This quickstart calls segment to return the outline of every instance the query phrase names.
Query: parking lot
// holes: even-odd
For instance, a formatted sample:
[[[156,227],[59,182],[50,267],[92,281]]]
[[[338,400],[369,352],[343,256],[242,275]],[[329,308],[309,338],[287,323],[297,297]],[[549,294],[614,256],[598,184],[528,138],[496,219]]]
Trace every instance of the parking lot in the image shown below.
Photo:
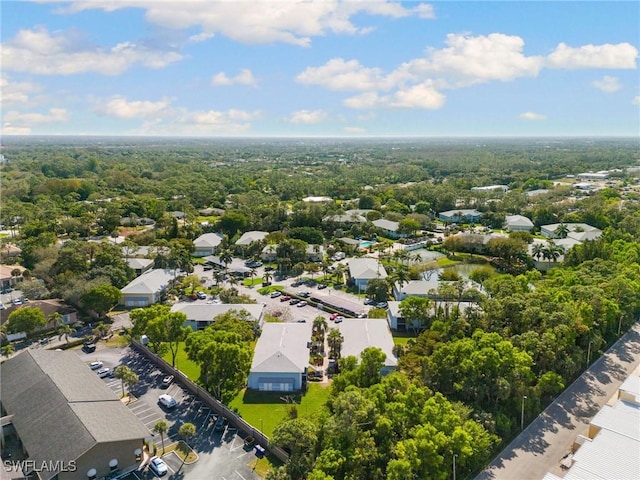
[[[217,417],[209,408],[174,381],[167,389],[161,387],[164,374],[142,355],[128,347],[119,347],[111,348],[100,345],[94,353],[85,353],[77,348],[76,353],[87,363],[100,360],[107,367],[112,369],[120,365],[126,365],[138,374],[139,382],[131,388],[131,393],[136,399],[127,405],[131,410],[151,431],[158,420],[164,419],[170,427],[165,437],[166,446],[179,439],[178,430],[183,423],[193,423],[196,427],[196,435],[187,441],[199,456],[198,462],[182,466],[181,460],[172,452],[162,456],[169,469],[169,479],[253,480],[260,478],[247,466],[255,457],[254,450],[245,449],[243,439],[234,428],[227,425],[220,431],[215,431],[215,424]],[[122,395],[121,380],[106,376],[103,380],[116,396]],[[178,404],[172,409],[165,409],[158,404],[158,397],[163,394],[171,395]],[[157,444],[160,454],[162,450],[160,437],[151,435],[149,439]],[[155,476],[147,469],[141,474],[137,475],[144,479],[151,479]]]

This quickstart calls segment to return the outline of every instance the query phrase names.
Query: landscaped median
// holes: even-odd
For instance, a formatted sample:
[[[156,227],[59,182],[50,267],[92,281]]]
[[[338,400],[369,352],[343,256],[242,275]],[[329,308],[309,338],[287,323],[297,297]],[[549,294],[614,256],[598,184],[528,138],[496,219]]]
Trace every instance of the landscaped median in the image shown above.
[[[183,441],[178,441],[166,446],[163,456],[171,453],[177,456],[181,462],[188,465],[196,462],[199,458],[196,452]]]

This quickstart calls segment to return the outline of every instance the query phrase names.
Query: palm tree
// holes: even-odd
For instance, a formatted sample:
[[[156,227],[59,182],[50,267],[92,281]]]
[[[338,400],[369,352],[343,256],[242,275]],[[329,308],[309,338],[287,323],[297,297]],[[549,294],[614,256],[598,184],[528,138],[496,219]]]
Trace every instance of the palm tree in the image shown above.
[[[328,345],[330,349],[330,358],[337,360],[341,357],[341,349],[344,339],[341,333],[338,329],[331,329],[327,335],[327,339]]]
[[[316,331],[322,333],[323,337],[326,332],[328,325],[326,319],[322,316],[318,316],[314,319],[313,324],[313,331]]]
[[[161,437],[162,449],[162,453],[164,456],[165,450],[164,439],[164,435],[168,430],[168,424],[167,422],[163,420],[158,420],[154,425],[152,431],[155,433],[159,434]]]
[[[253,285],[253,280],[257,273],[257,269],[255,268],[251,268],[249,273],[251,281],[251,288]]]
[[[52,324],[54,327],[58,327],[62,324],[63,316],[57,311],[56,311],[49,315],[48,319]]]
[[[0,324],[0,340],[5,341],[3,340],[7,340],[7,326],[6,324],[2,324],[1,326]]]
[[[550,241],[543,249],[543,253],[542,254],[545,259],[551,260],[555,263],[561,255],[563,251],[561,247]]]
[[[110,327],[106,324],[102,323],[98,325],[97,325],[93,332],[92,332],[95,338],[99,340],[100,339],[106,336],[109,331]]]
[[[231,264],[233,260],[233,256],[230,250],[223,250],[220,255],[219,258],[221,262],[225,265],[225,270],[228,274],[228,268],[229,264]]]
[[[17,282],[17,278],[21,276],[22,275],[22,271],[20,269],[16,268],[15,268],[11,270],[11,277],[14,279],[12,283],[13,283],[14,286]]]
[[[184,440],[184,442],[187,447],[187,451],[183,459],[181,467],[178,471],[180,471],[183,466],[185,462],[190,448],[187,442],[190,438],[194,436],[196,432],[196,428],[194,424],[189,422],[186,422],[181,425],[179,429],[178,433]]]
[[[270,272],[266,271],[265,271],[262,278],[263,278],[263,282],[268,284],[273,277],[273,276]]]
[[[130,391],[131,386],[137,383],[139,379],[137,374],[132,370],[128,367],[124,365],[121,365],[115,368],[114,373],[114,377],[121,380],[122,393],[122,397],[125,398],[125,383]]]
[[[69,325],[65,324],[58,326],[57,332],[59,336],[58,337],[59,341],[63,337],[65,338],[67,345],[69,342],[69,337],[73,332],[74,331]]]
[[[15,351],[13,344],[10,343],[2,347],[1,351],[2,355],[8,358],[8,357],[12,355]]]
[[[544,251],[544,244],[540,243],[535,243],[532,248],[532,255],[535,259],[539,261],[540,257],[543,255]]]
[[[569,231],[569,229],[567,225],[561,222],[555,230],[554,233],[557,238],[567,238]]]

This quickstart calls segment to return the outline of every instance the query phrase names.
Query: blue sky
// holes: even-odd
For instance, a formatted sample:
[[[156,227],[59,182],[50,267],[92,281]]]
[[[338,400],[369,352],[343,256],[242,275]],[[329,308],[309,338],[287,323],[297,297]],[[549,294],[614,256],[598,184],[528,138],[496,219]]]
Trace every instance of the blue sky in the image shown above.
[[[640,43],[640,2],[471,1],[409,2],[309,0],[247,1],[90,0],[77,2],[39,1],[2,1],[1,66],[2,132],[8,134],[227,136],[580,136],[637,136],[640,131],[640,79],[637,66]]]

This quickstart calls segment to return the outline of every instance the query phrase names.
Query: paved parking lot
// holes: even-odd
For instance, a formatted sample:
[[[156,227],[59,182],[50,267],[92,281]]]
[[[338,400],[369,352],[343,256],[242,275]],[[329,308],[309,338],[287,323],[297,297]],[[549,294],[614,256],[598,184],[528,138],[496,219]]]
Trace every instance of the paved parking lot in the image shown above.
[[[139,382],[131,388],[131,392],[137,399],[128,405],[132,412],[151,430],[157,421],[163,419],[169,424],[169,429],[165,437],[165,446],[179,439],[178,430],[183,423],[190,422],[196,426],[196,435],[189,440],[189,445],[199,454],[199,460],[195,464],[181,466],[181,461],[175,454],[169,453],[163,456],[170,472],[169,479],[255,480],[260,478],[247,465],[255,458],[254,451],[245,449],[243,440],[235,429],[227,426],[221,431],[214,430],[217,417],[208,407],[175,382],[165,389],[161,389],[161,382],[165,375],[143,356],[128,347],[109,348],[101,345],[95,353],[87,354],[78,349],[77,354],[87,363],[97,360],[103,361],[103,365],[112,369],[121,364],[126,365],[138,374]],[[158,404],[158,397],[162,394],[169,394],[177,400],[176,407],[167,411]],[[103,379],[116,396],[123,392],[120,380],[108,377]],[[146,480],[155,478],[148,469],[137,475]],[[149,438],[161,448],[161,440],[156,436]]]

